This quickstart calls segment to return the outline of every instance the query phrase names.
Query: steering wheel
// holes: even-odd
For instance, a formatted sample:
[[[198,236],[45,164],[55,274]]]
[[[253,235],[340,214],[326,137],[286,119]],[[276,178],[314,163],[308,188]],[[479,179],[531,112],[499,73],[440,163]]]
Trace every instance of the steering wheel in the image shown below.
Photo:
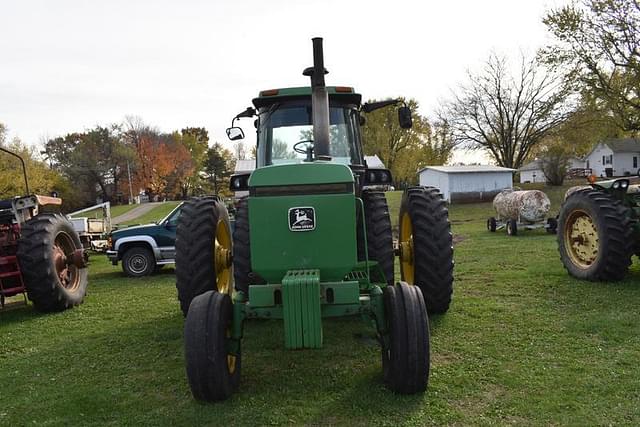
[[[303,140],[298,142],[293,145],[293,150],[298,153],[301,154],[305,155],[307,154],[307,150],[305,147],[305,149],[298,147],[300,145],[305,143],[309,143],[313,144],[313,140]],[[313,150],[313,145],[311,145],[311,146]]]

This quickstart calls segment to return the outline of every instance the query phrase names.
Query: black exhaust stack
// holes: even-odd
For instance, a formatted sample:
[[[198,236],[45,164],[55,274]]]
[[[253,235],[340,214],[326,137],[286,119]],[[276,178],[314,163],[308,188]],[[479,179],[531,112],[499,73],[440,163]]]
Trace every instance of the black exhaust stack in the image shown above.
[[[22,157],[15,153],[1,147],[0,146],[0,151],[2,151],[13,156],[17,157],[20,161],[22,165],[23,173],[25,184],[26,194],[24,195],[30,195],[29,190],[27,175],[25,162],[24,161]]]
[[[313,57],[314,63],[313,67],[305,69],[303,73],[306,76],[310,76],[312,92],[312,117],[313,129],[314,149],[315,159],[329,158],[329,110],[328,93],[325,84],[324,75],[328,73],[324,66],[322,38],[317,37],[312,39],[313,45]]]

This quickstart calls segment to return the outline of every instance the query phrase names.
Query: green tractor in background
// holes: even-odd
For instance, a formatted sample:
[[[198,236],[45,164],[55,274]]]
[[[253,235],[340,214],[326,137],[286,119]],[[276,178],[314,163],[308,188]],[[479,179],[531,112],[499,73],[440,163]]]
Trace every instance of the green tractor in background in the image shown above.
[[[445,313],[452,298],[453,250],[447,206],[436,188],[414,187],[404,191],[399,221],[399,242],[395,249],[385,193],[372,189],[393,182],[389,170],[368,168],[364,160],[360,130],[364,113],[402,102],[395,100],[361,104],[361,96],[349,87],[325,87],[322,39],[314,38],[314,66],[303,71],[311,80],[311,87],[264,90],[253,101],[254,106],[237,115],[226,133],[232,141],[245,137],[241,128],[233,126],[236,119],[256,116],[257,142],[256,168],[251,174],[231,176],[230,186],[233,191],[248,191],[248,196],[238,201],[233,234],[229,222],[229,215],[221,199],[212,195],[185,203],[177,228],[176,253],[177,290],[185,320],[185,351],[187,376],[193,395],[197,400],[212,401],[227,399],[238,386],[241,366],[241,344],[245,319],[283,319],[286,349],[321,348],[323,341],[322,318],[361,315],[374,325],[381,348],[385,384],[393,391],[407,394],[425,391],[429,374],[429,330],[427,313]],[[404,105],[398,109],[400,125],[406,129],[411,127],[411,111]],[[394,283],[394,256],[399,255],[402,281]]]
[[[589,178],[591,185],[574,187],[568,190],[558,218],[558,245],[562,261],[569,274],[579,279],[594,281],[614,281],[623,279],[628,271],[633,253],[639,254],[640,230],[640,184],[630,185],[629,178],[624,178],[595,182],[595,176]]]

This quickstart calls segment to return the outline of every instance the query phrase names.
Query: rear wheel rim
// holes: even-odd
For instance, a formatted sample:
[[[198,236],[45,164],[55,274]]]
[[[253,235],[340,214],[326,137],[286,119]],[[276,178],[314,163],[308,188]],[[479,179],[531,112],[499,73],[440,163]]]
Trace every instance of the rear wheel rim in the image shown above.
[[[414,284],[415,273],[414,254],[413,231],[412,222],[408,212],[402,214],[400,221],[400,240],[399,244],[400,250],[400,265],[401,267],[402,279],[410,285]]]
[[[231,268],[232,264],[232,248],[231,237],[227,225],[223,220],[219,220],[217,224],[214,242],[214,264],[216,276],[216,284],[218,292],[226,294],[231,294],[232,272]]]
[[[71,292],[73,292],[77,290],[80,284],[79,269],[72,263],[73,257],[76,247],[72,238],[67,232],[61,231],[55,236],[53,247],[53,259],[57,277],[62,287]]]
[[[582,269],[587,269],[594,263],[597,258],[599,251],[599,242],[598,231],[592,217],[585,210],[575,210],[569,214],[565,222],[564,233],[564,246],[567,254],[573,264]]]

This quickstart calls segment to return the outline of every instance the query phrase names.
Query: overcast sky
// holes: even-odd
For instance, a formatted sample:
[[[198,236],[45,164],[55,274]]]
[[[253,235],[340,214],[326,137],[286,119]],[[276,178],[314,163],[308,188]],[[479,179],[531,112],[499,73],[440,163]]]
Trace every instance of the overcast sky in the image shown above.
[[[329,72],[326,84],[355,86],[365,99],[404,96],[416,98],[421,106],[420,114],[431,115],[439,100],[445,98],[464,78],[467,69],[477,69],[492,51],[516,57],[520,51],[533,52],[548,40],[541,18],[549,7],[557,7],[563,0],[403,1],[216,1],[28,1],[0,0],[0,121],[7,125],[11,135],[31,144],[39,144],[41,139],[123,120],[126,115],[140,116],[145,122],[167,132],[189,126],[207,127],[212,141],[226,142],[225,130],[234,115],[246,108],[261,89],[310,84],[300,72],[312,63],[311,36],[324,37],[325,64]],[[252,132],[252,121],[241,122],[247,134]]]

